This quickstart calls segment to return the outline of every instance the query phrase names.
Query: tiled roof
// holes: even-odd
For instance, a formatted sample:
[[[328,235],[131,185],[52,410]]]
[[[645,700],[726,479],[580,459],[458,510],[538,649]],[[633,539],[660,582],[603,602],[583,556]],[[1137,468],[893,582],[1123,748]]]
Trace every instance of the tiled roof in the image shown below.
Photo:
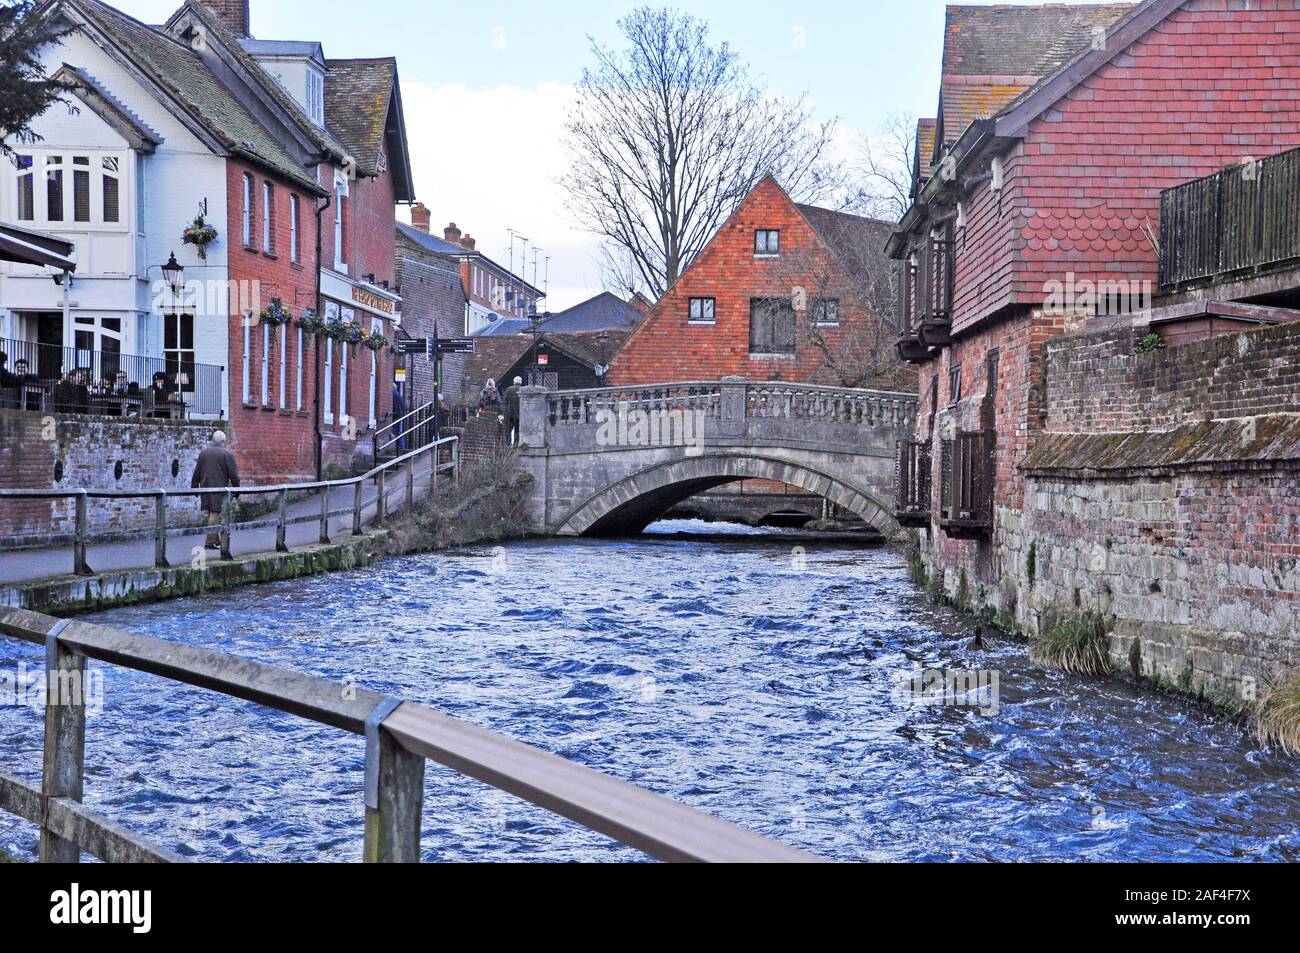
[[[795,206],[854,279],[871,281],[871,268],[886,261],[885,244],[896,227],[894,223],[830,210],[814,206],[799,204]]]
[[[526,358],[533,345],[532,334],[476,337],[474,354],[466,355],[463,379],[480,387],[491,377],[503,391],[510,381],[506,379],[513,367],[522,359]],[[539,341],[565,352],[577,360],[593,367],[601,361],[602,342],[597,341],[595,333],[572,334],[566,333],[548,333],[540,336]],[[631,335],[631,330],[610,330],[603,346],[606,360],[612,360]]]
[[[433,254],[457,257],[473,256],[477,253],[404,223],[395,222],[398,233]]]
[[[396,80],[396,60],[392,58],[375,59],[327,60],[326,97],[327,124],[357,162],[359,170],[366,175],[377,175],[378,157],[383,146],[391,98]]]
[[[318,189],[314,176],[286,152],[276,139],[217,79],[189,47],[163,32],[148,26],[96,0],[67,0],[71,6],[118,45],[136,66],[178,103],[193,122],[203,129],[228,152],[270,169],[311,189]]]
[[[608,329],[630,329],[641,321],[645,315],[611,292],[604,292],[566,310],[555,314],[545,322],[544,326],[548,333],[578,333]]]
[[[980,6],[953,5],[947,8],[941,92],[941,115],[944,143],[954,142],[974,120],[989,118],[1090,47],[1101,32],[1134,9],[1133,4],[1091,4],[1071,5],[1058,3],[1029,6],[990,5]]]

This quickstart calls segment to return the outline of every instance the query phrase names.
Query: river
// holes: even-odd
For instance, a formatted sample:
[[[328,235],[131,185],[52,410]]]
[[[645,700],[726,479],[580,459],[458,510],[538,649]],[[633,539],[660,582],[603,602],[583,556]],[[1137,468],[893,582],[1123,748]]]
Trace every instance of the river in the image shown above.
[[[735,529],[721,536],[679,535],[718,528],[673,521],[633,541],[542,541],[392,560],[367,569],[99,613],[97,622],[216,649],[411,699],[564,756],[834,860],[1300,860],[1300,813],[1294,760],[1260,749],[1245,730],[1193,702],[1115,679],[1084,678],[1035,668],[1019,642],[998,638],[986,651],[969,647],[971,622],[954,611],[930,606],[908,578],[904,557],[889,548]],[[358,860],[362,849],[362,740],[236,700],[91,662],[103,678],[104,706],[89,717],[85,801],[128,827],[186,855],[205,860]],[[425,860],[636,860],[643,855],[433,764],[428,766],[423,841]],[[39,779],[42,713],[27,706],[0,707],[0,764],[25,778]],[[927,671],[985,673],[985,691],[931,698],[914,690]],[[32,646],[0,638],[0,669],[40,666],[41,652]],[[0,814],[0,849],[29,853],[34,829]]]

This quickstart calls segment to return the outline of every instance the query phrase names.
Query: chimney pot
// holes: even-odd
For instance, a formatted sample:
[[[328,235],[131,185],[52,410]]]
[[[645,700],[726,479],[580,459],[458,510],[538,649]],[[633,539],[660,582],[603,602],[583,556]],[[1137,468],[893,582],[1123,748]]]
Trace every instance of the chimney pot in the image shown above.
[[[430,233],[431,215],[429,209],[421,202],[417,202],[411,208],[412,226],[417,229],[426,233]]]
[[[202,4],[206,7],[230,30],[238,37],[250,37],[250,0],[201,0]]]
[[[455,244],[459,244],[461,239],[462,233],[455,223],[451,222],[444,230],[444,237],[446,241]]]
[[[466,233],[462,238],[460,243],[464,249],[472,251],[475,250],[476,244],[475,239]]]

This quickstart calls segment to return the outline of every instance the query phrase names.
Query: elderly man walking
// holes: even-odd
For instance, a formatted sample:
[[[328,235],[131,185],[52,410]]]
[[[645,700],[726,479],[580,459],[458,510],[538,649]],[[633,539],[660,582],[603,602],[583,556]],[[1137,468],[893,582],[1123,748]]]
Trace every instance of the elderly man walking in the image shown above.
[[[198,456],[191,483],[192,488],[214,489],[240,486],[237,463],[233,454],[226,446],[226,434],[220,430],[213,432],[211,445],[203,449]],[[202,495],[201,507],[207,514],[208,527],[220,526],[224,499],[222,494],[211,493]],[[219,533],[210,529],[207,535],[205,545],[208,549],[220,548]]]

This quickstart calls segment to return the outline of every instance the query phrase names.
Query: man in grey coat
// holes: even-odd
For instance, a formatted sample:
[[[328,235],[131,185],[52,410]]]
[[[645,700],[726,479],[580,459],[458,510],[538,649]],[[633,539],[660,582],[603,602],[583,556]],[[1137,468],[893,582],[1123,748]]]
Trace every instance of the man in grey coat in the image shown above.
[[[200,452],[191,481],[192,488],[214,488],[239,487],[240,483],[236,459],[232,452],[225,446],[226,434],[220,430],[213,432],[211,445]],[[208,514],[207,523],[209,527],[219,526],[222,522],[223,494],[204,494],[201,501],[201,507]],[[205,544],[206,548],[220,548],[219,533],[209,530]]]

